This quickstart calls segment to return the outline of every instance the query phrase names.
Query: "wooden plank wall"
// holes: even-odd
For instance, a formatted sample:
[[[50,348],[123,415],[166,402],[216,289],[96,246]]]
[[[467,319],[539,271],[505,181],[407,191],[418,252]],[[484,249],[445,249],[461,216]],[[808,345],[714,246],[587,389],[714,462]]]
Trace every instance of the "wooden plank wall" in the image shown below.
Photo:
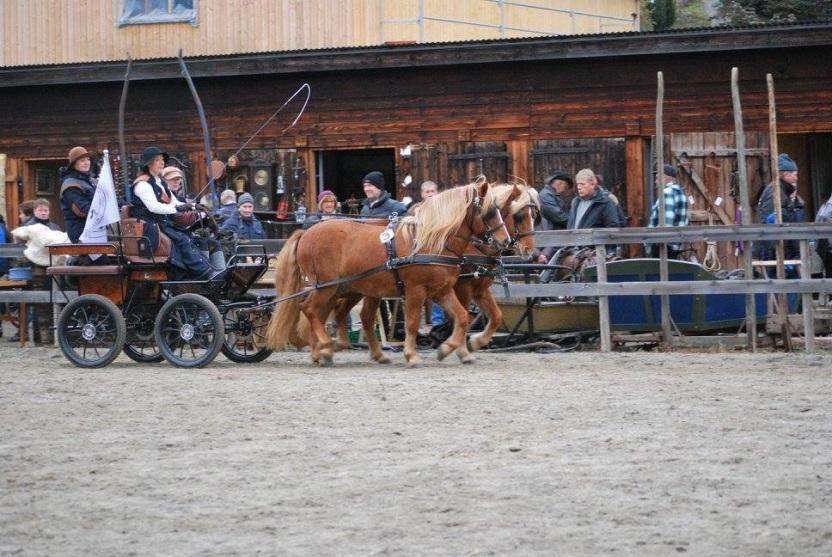
[[[181,48],[189,56],[374,45],[386,41],[418,40],[418,25],[414,23],[385,23],[382,27],[382,20],[415,19],[418,15],[419,0],[198,0],[198,26],[187,23],[146,24],[117,27],[119,0],[3,0],[0,4],[0,66],[57,64],[125,59],[127,51],[136,59],[172,57]],[[506,6],[505,25],[552,34],[593,33],[632,30],[633,24],[591,15],[578,15],[573,18],[564,13],[543,11],[529,6],[542,6],[626,19],[638,11],[638,0],[524,0],[525,6]],[[426,0],[425,16],[474,21],[496,26],[501,22],[497,3],[484,0]],[[498,29],[431,21],[424,25],[424,42],[501,38]],[[535,34],[507,31],[503,36],[509,37]]]

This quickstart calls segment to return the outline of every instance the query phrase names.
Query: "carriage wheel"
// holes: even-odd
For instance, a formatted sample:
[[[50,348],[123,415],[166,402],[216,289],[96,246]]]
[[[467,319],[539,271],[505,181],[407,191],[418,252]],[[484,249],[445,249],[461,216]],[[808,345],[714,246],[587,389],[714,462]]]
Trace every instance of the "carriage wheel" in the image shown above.
[[[201,367],[211,363],[220,351],[225,338],[222,317],[219,311],[211,301],[200,295],[189,293],[173,297],[164,304],[156,318],[154,330],[155,340],[162,356],[173,365],[186,368]]]
[[[246,311],[238,309],[229,309],[223,315],[226,333],[224,342],[221,351],[230,360],[237,363],[256,363],[265,360],[273,352],[265,346],[265,337],[271,315],[269,310],[263,309],[252,311]]]
[[[155,317],[158,306],[152,305],[137,305],[130,310],[126,316],[127,338],[123,349],[125,354],[134,361],[141,363],[155,363],[162,362],[163,358],[159,351],[154,334]]]
[[[124,344],[126,335],[126,325],[120,310],[111,300],[99,295],[88,294],[83,295],[68,303],[60,314],[56,328],[56,332],[61,350],[68,359],[79,367],[94,368],[106,366],[118,356]]]

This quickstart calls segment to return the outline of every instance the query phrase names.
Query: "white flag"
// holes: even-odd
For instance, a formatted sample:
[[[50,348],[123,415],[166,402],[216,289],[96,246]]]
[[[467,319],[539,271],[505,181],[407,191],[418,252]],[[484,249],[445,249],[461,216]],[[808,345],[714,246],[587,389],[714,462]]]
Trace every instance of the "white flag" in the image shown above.
[[[109,161],[108,150],[103,150],[104,159],[99,179],[80,239],[81,243],[105,243],[107,239],[107,226],[120,220],[119,208]]]

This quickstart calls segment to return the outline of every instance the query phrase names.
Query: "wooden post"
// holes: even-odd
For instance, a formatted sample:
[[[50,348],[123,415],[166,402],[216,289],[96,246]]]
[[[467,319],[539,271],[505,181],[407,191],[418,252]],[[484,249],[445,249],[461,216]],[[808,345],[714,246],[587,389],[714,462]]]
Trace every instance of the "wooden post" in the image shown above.
[[[735,129],[737,156],[737,161],[739,176],[739,189],[742,211],[742,225],[749,225],[751,221],[751,213],[745,154],[745,138],[742,119],[742,110],[740,100],[738,82],[738,67],[733,67],[731,74],[731,88]],[[746,323],[748,347],[755,353],[757,349],[756,336],[756,306],[753,294],[746,294]],[[751,244],[747,241],[742,241],[744,269],[746,280],[753,279],[752,255],[750,249]]]
[[[599,325],[601,341],[601,352],[611,352],[611,341],[609,307],[609,298],[605,295],[599,296]],[[606,264],[606,248],[604,244],[598,244],[596,247],[597,271],[597,279],[599,284],[607,283],[608,278]]]
[[[658,204],[658,227],[666,227],[666,207],[664,193],[664,145],[663,122],[663,107],[664,91],[663,72],[659,71],[657,75],[656,131],[656,157],[657,161],[656,178],[656,192]],[[671,348],[673,344],[669,295],[663,293],[660,298],[662,336],[666,347]],[[668,248],[667,243],[660,243],[660,260],[659,264],[660,274],[660,281],[665,282],[669,281],[668,254]]]
[[[781,190],[779,182],[779,164],[778,159],[779,153],[777,131],[776,109],[774,91],[773,76],[769,72],[767,79],[769,109],[770,147],[770,155],[773,189],[773,201],[775,213],[775,224],[782,224],[782,207]],[[778,312],[781,323],[781,335],[785,351],[792,351],[790,324],[788,318],[788,298],[786,293],[777,294]],[[779,240],[775,242],[776,254],[776,279],[785,279],[784,254],[784,240]]]
[[[804,332],[805,348],[806,352],[812,352],[815,347],[814,314],[813,298],[811,293],[806,293],[802,295],[802,311],[804,322]],[[800,239],[800,257],[801,261],[800,270],[800,275],[802,280],[807,280],[811,279],[811,257],[807,239]]]

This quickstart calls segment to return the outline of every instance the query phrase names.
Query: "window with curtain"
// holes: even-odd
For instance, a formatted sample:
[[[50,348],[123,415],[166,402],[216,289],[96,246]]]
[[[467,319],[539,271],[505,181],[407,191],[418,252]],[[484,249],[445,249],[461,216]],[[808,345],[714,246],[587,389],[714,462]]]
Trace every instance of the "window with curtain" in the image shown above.
[[[179,22],[186,22],[196,26],[197,20],[196,15],[197,9],[196,5],[198,0],[121,0],[121,12],[118,22],[118,26],[122,26],[134,24],[145,24]]]

